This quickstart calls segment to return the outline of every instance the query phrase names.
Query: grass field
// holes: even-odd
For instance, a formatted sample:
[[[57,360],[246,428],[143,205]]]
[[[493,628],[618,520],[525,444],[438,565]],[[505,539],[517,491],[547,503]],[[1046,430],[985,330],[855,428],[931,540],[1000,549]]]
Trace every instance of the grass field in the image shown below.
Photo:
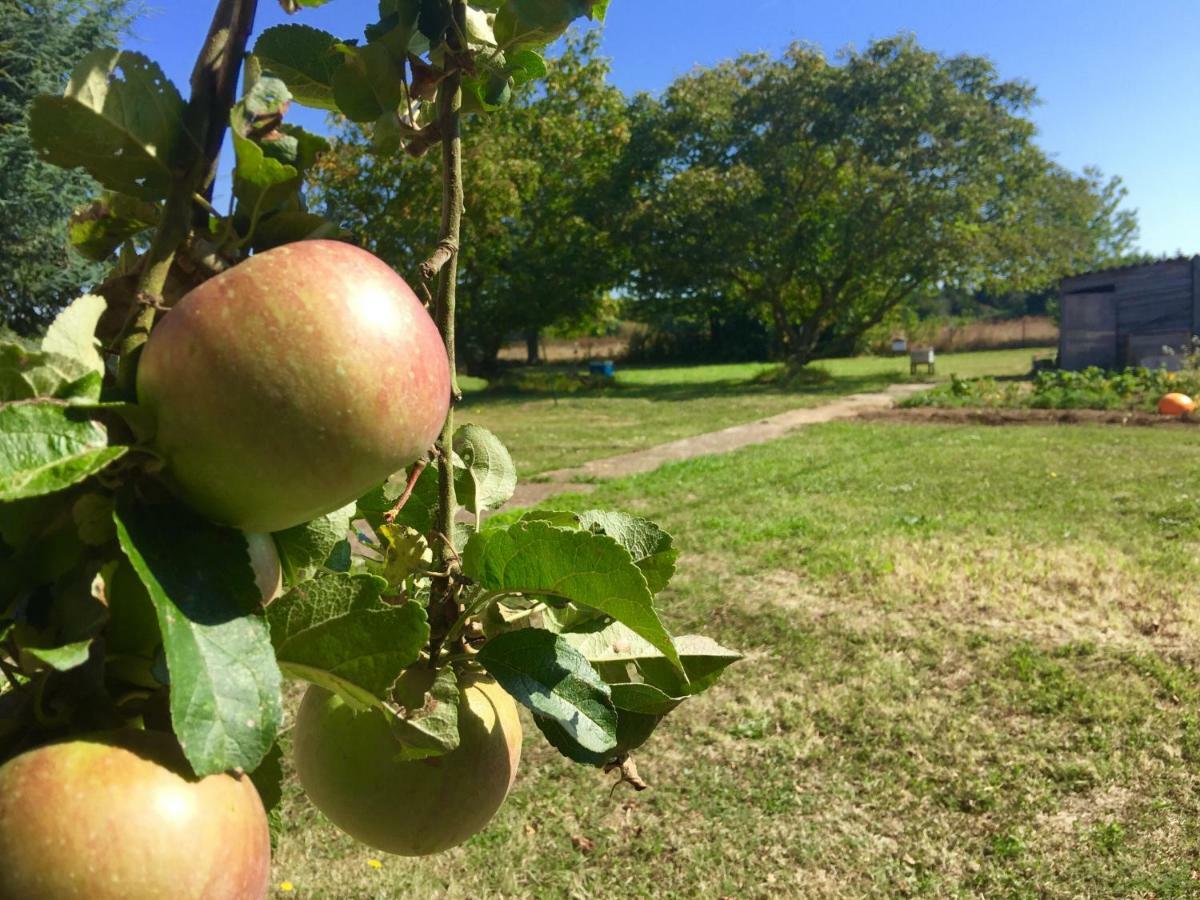
[[[830,374],[828,382],[794,387],[756,381],[777,366],[759,363],[681,367],[619,367],[614,386],[603,391],[552,396],[543,394],[496,395],[483,390],[487,383],[477,379],[462,379],[465,396],[459,419],[478,423],[500,434],[512,451],[522,479],[542,472],[738,424],[799,407],[815,405],[849,393],[880,390],[893,383],[909,381],[907,358],[862,357],[822,361],[815,365]],[[1034,350],[1009,350],[945,355],[938,358],[937,380],[948,379],[952,373],[962,377],[1021,375],[1029,371]]]
[[[981,428],[834,423],[727,456],[702,458],[602,486],[596,494],[553,503],[624,508],[650,516],[672,531],[682,552],[679,574],[663,599],[664,614],[678,634],[699,629],[747,654],[710,693],[680,709],[638,757],[650,792],[610,791],[609,777],[565,763],[529,726],[525,760],[513,794],[489,830],[449,854],[418,861],[381,857],[334,832],[292,787],[274,877],[293,886],[289,896],[333,898],[520,897],[1182,897],[1200,894],[1200,487],[1200,446],[1188,431],[1087,427]]]

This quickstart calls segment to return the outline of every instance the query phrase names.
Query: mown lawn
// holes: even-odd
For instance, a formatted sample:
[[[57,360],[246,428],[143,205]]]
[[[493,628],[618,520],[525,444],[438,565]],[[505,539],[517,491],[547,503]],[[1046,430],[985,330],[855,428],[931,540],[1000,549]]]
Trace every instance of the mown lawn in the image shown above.
[[[611,506],[646,514],[670,528],[683,552],[678,575],[663,599],[664,614],[676,632],[703,631],[747,654],[710,693],[682,707],[638,757],[641,772],[654,787],[642,794],[610,789],[610,778],[561,760],[529,725],[525,760],[513,794],[490,829],[461,848],[425,861],[381,857],[332,830],[293,787],[288,793],[274,879],[294,886],[289,896],[337,898],[514,897],[1182,897],[1200,894],[1200,492],[1200,446],[1189,432],[1111,427],[950,427],[833,423],[737,453],[678,464],[550,504]]]
[[[880,390],[893,383],[910,381],[907,358],[862,357],[821,361],[813,365],[832,376],[822,383],[783,385],[756,380],[778,367],[772,364],[756,363],[678,367],[618,367],[614,386],[600,391],[557,395],[547,393],[497,394],[485,391],[486,381],[462,378],[465,400],[459,408],[461,420],[479,423],[500,434],[512,450],[522,477],[738,424],[799,407],[816,405],[845,394]],[[1012,377],[1029,372],[1034,349],[944,355],[938,359],[936,380],[948,379],[950,375]]]

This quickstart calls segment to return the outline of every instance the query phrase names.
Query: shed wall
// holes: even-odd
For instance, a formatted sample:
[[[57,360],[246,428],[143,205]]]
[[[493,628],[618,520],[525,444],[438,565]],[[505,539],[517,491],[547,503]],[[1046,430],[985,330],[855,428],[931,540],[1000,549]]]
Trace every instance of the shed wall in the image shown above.
[[[1197,332],[1197,316],[1200,312],[1200,288],[1194,276],[1198,260],[1184,259],[1124,269],[1096,272],[1064,280],[1061,289],[1063,320],[1060,342],[1060,366],[1075,369],[1096,365],[1112,368],[1136,364],[1145,357],[1160,354],[1162,346],[1181,347]]]

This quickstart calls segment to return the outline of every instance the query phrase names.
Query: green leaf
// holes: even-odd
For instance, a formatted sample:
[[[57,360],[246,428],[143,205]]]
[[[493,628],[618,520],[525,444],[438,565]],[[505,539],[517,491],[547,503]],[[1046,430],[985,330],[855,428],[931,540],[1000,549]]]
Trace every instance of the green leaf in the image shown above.
[[[670,697],[680,697],[696,694],[711,686],[725,668],[742,657],[739,653],[721,646],[709,638],[698,635],[688,635],[675,638],[675,644],[689,678],[686,682],[680,679],[677,671],[657,648],[619,622],[610,624],[601,629],[562,634],[563,639],[580,652],[608,684],[639,682],[654,686]]]
[[[657,614],[646,578],[623,547],[610,537],[585,531],[573,531],[534,521],[522,521],[504,528],[487,530],[472,536],[463,553],[463,571],[489,591],[554,596],[593,608],[628,626],[683,671],[675,646]]]
[[[76,526],[81,541],[90,546],[103,546],[115,537],[113,518],[114,502],[111,495],[91,492],[78,497],[72,507],[72,518]]]
[[[46,402],[16,403],[0,407],[0,501],[8,501],[55,492],[66,488],[100,471],[127,451],[128,447],[107,445],[107,432],[101,424],[87,419],[77,411],[61,404]]]
[[[83,665],[88,659],[92,642],[91,638],[56,647],[38,647],[22,644],[20,648],[22,657],[27,657],[48,668],[61,672],[65,672]]]
[[[317,214],[299,210],[285,210],[272,213],[261,219],[251,239],[251,246],[257,252],[301,240],[322,239],[338,239],[343,233],[339,226]]]
[[[63,168],[81,167],[106,187],[145,200],[162,199],[170,188],[177,147],[183,137],[184,103],[179,93],[154,62],[140,54],[103,47],[87,55],[73,71],[64,97],[38,96],[30,110],[30,136],[42,159]]]
[[[429,627],[424,608],[414,602],[391,607],[379,598],[385,583],[376,577],[329,574],[298,585],[268,608],[268,618],[279,664],[286,675],[315,683],[342,696],[346,701],[359,708],[381,705],[400,673],[416,661],[429,638]]]
[[[173,728],[193,769],[201,776],[229,770],[254,771],[272,747],[282,718],[281,679],[267,628],[259,612],[260,599],[243,534],[200,519],[178,504],[155,506],[119,505],[115,518],[120,545],[146,589],[155,608],[170,678],[170,705]]]
[[[338,542],[345,540],[350,530],[350,523],[356,507],[352,504],[317,519],[273,534],[274,539],[279,555],[286,587],[290,588],[316,576]]]
[[[570,737],[571,743],[589,754],[601,754],[615,748],[617,720],[609,689],[585,658],[558,636],[538,629],[527,629],[501,635],[487,642],[475,658],[504,688],[538,717],[553,721]]]
[[[264,68],[285,82],[295,100],[302,105],[336,111],[333,89],[333,76],[341,62],[334,48],[338,41],[332,34],[297,23],[270,27],[261,34],[254,46],[254,55],[259,58]]]
[[[82,386],[91,381],[87,376],[95,374],[78,361],[71,358],[30,348],[16,341],[0,341],[0,403],[42,397],[48,398],[69,399],[79,393]],[[98,387],[92,383],[93,392],[98,395]]]
[[[685,698],[671,696],[655,686],[644,683],[615,683],[610,685],[611,694],[614,705],[620,710],[624,710],[651,715],[666,715],[676,708]]]
[[[269,211],[281,205],[298,194],[301,183],[300,173],[295,167],[265,155],[262,147],[256,141],[232,132],[232,139],[235,153],[234,192],[240,207],[248,215],[253,215],[254,210]]]
[[[293,98],[284,81],[276,77],[268,75],[261,75],[231,110],[231,126],[240,134],[244,136],[259,135],[263,132],[273,130],[281,121]]]
[[[398,59],[381,43],[371,42],[361,48],[341,43],[337,47],[343,58],[343,63],[334,74],[333,81],[334,96],[340,111],[353,121],[362,123],[374,121],[386,112],[394,112],[405,99],[403,56]]]
[[[540,46],[548,43],[561,35],[575,18],[586,17],[602,22],[608,6],[607,0],[507,0],[497,14],[494,25],[496,38],[502,46],[512,45],[517,47]]]
[[[464,111],[475,111],[494,112],[505,106],[511,98],[511,86],[507,75],[485,75],[465,78],[462,87],[464,94]]]
[[[466,10],[466,34],[468,45],[471,49],[493,48],[497,46],[494,30],[487,13],[482,9],[468,6]]]
[[[73,248],[87,258],[96,261],[105,261],[126,241],[156,225],[161,217],[158,204],[113,192],[105,192],[74,212],[69,220],[68,237]]]
[[[460,694],[455,673],[451,667],[444,667],[431,679],[432,671],[425,669],[410,669],[402,675],[393,693],[398,705],[396,713],[390,720],[393,733],[403,746],[399,757],[405,759],[419,759],[442,755],[453,750],[459,745],[458,710]]]
[[[382,576],[387,580],[389,587],[395,589],[403,585],[408,578],[420,572],[428,572],[432,565],[432,550],[423,534],[407,526],[383,524],[378,528],[378,535],[386,541]]]
[[[508,54],[506,69],[513,79],[514,85],[519,86],[534,80],[545,77],[548,71],[544,58],[537,52],[527,49],[521,49]]]
[[[456,492],[459,501],[478,518],[482,510],[498,508],[512,497],[517,483],[516,468],[511,456],[503,444],[493,433],[478,425],[470,424],[461,427],[454,433],[453,448],[465,467],[456,471]]]
[[[99,295],[85,294],[75,300],[59,313],[49,327],[42,341],[42,351],[69,358],[77,362],[84,371],[92,371],[104,375],[104,362],[99,351],[99,343],[95,336],[96,327],[107,306],[105,299]]]
[[[603,510],[588,510],[579,515],[580,526],[586,530],[606,534],[614,539],[624,547],[645,575],[651,591],[656,594],[666,587],[675,570],[675,564],[678,554],[672,546],[672,538],[656,524],[647,519],[620,512]]]
[[[451,10],[450,5],[439,0],[419,0],[420,4],[418,19],[418,30],[431,42],[440,42],[451,22]]]

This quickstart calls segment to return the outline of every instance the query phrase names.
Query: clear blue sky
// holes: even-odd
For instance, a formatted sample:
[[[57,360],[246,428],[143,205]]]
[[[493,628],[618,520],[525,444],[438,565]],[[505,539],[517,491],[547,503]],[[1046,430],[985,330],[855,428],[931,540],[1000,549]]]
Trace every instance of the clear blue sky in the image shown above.
[[[1005,77],[1024,78],[1037,86],[1043,104],[1035,112],[1042,147],[1075,171],[1091,163],[1123,178],[1129,190],[1128,205],[1139,210],[1142,248],[1152,252],[1200,252],[1200,110],[1195,102],[1200,91],[1200,1],[1181,0],[879,0],[612,0],[602,48],[612,59],[614,82],[626,92],[659,90],[693,66],[709,64],[747,50],[778,51],[795,39],[819,44],[829,53],[901,31],[913,32],[923,45],[947,54],[965,52],[990,56]],[[137,24],[131,46],[157,59],[183,90],[213,4],[194,0],[146,0],[150,13]],[[376,18],[376,0],[334,0],[324,7],[288,18],[273,0],[261,0],[257,30],[286,20],[308,23],[346,37],[361,37],[362,26]],[[297,111],[291,118],[309,128],[322,129],[321,115]]]

